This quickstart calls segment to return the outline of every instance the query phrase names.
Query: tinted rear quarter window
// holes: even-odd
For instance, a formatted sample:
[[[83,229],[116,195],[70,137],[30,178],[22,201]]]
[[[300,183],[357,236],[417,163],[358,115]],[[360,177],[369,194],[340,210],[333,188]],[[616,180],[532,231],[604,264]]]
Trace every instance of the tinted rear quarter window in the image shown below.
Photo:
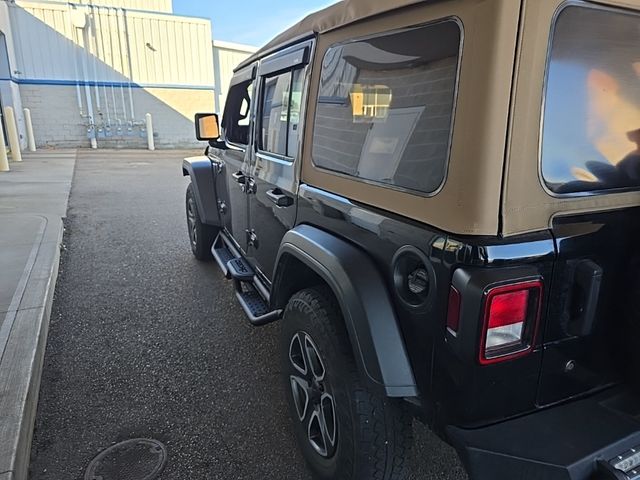
[[[456,21],[445,21],[386,34],[329,47],[323,60],[314,130],[312,158],[316,166],[366,180],[395,187],[429,193],[436,191],[444,181],[449,154],[461,37],[460,27]]]
[[[635,188],[640,186],[640,43],[640,16],[622,11],[571,5],[560,12],[555,23],[548,65],[542,135],[541,166],[543,181],[553,194],[565,194]]]

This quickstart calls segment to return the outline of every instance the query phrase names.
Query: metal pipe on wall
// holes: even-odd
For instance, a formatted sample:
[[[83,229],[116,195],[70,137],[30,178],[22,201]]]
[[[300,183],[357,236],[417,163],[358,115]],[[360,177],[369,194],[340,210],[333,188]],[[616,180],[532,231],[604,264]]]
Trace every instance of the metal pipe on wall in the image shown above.
[[[116,11],[117,33],[120,58],[120,62],[121,72],[124,77],[125,75],[124,54],[124,50],[122,44],[122,37],[121,24],[120,17],[121,9],[117,8]],[[122,103],[123,114],[123,118],[125,121],[127,117],[126,110],[124,88],[124,82],[122,82],[120,86],[120,90]]]
[[[82,50],[81,54],[84,88],[88,111],[89,125],[87,131],[90,141],[91,149],[97,149],[97,143],[93,110],[93,104],[91,90],[88,80],[87,68],[87,57],[88,53],[86,48],[88,43],[87,32],[84,27],[75,27],[79,30],[82,40]]]
[[[87,16],[89,23],[89,29],[87,29],[87,38],[88,42],[85,47],[87,54],[92,56],[94,88],[95,89],[96,107],[98,114],[101,114],[101,108],[100,95],[98,83],[97,66],[97,41],[95,41],[96,36],[95,25],[95,18],[94,7],[92,4],[88,7],[91,14]],[[95,43],[96,49],[95,54],[92,54],[91,50],[93,47],[93,43]],[[95,42],[91,42],[91,38],[92,36]]]
[[[104,79],[109,78],[106,59],[106,53],[104,37],[103,17],[100,12],[100,8],[96,7],[98,10],[97,23],[98,21],[99,28],[94,27],[94,37],[96,44],[96,51],[98,52],[99,58],[103,63],[104,65],[105,74]],[[107,120],[107,132],[109,132],[111,127],[111,119],[109,101],[106,82],[103,82],[103,89]],[[100,44],[98,44],[97,36],[99,31],[100,38]]]
[[[133,123],[135,120],[134,105],[132,91],[132,76],[133,78],[132,65],[131,52],[127,18],[125,10],[123,8],[123,12],[124,30],[125,36],[127,49],[128,69],[128,80],[129,78],[128,87],[130,108],[131,120]]]
[[[76,93],[79,111],[82,118],[84,116],[81,93],[80,87],[79,74],[77,62],[77,56],[74,50],[72,50],[72,53],[74,68],[76,84]],[[71,4],[67,4],[68,25],[70,29],[70,32],[76,44],[78,44],[76,28],[74,26],[72,20],[71,8]]]
[[[112,62],[112,67],[115,68],[115,63],[114,59],[115,55],[115,45],[113,40],[112,29],[112,19],[111,8],[108,8],[108,22],[109,46],[111,54]],[[121,127],[122,123],[119,116],[117,103],[116,96],[116,88],[113,83],[111,86],[111,93],[114,111],[115,121],[119,128]],[[117,9],[116,14],[117,16]]]

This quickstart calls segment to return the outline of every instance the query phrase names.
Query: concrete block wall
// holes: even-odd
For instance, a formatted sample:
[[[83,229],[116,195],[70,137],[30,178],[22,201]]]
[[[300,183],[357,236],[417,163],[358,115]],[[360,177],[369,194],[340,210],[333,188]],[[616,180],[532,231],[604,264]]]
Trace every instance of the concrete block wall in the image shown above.
[[[195,113],[213,111],[214,91],[198,89],[168,88],[131,88],[134,108],[134,121],[143,123],[147,112],[153,117],[156,148],[187,148],[196,147],[202,144],[195,139],[193,119]],[[31,110],[32,119],[37,147],[89,147],[90,143],[87,133],[87,119],[81,117],[76,87],[72,85],[38,85],[20,84],[20,93],[23,106]],[[139,127],[133,127],[134,135],[117,135],[118,118],[123,125],[123,133],[127,131],[126,124],[131,118],[129,91],[108,86],[97,88],[101,99],[101,108],[97,106],[95,88],[91,87],[91,92],[95,125],[106,128],[110,116],[111,129],[115,136],[97,139],[99,148],[145,148],[147,138],[139,136]],[[86,115],[87,109],[84,87],[80,87],[82,110]],[[124,110],[122,99],[124,94]]]

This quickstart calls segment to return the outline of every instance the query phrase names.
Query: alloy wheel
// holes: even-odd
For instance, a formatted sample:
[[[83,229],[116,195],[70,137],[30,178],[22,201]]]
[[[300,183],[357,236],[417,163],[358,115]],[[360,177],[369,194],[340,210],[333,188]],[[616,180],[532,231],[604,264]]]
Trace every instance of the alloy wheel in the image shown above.
[[[330,386],[326,380],[326,368],[318,349],[309,335],[304,332],[296,332],[292,337],[289,347],[289,361],[293,371],[290,377],[290,384],[294,403],[299,420],[303,425],[307,435],[307,439],[315,452],[325,458],[330,458],[335,453],[337,441],[337,432],[335,402]]]

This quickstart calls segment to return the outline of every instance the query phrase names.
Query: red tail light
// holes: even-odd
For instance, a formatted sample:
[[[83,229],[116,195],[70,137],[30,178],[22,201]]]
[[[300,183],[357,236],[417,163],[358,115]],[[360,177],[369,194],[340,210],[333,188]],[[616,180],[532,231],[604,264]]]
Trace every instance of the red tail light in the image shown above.
[[[532,281],[492,288],[486,294],[481,342],[479,359],[481,364],[489,364],[528,354],[533,349],[539,316],[542,293],[542,284],[540,280]]]

